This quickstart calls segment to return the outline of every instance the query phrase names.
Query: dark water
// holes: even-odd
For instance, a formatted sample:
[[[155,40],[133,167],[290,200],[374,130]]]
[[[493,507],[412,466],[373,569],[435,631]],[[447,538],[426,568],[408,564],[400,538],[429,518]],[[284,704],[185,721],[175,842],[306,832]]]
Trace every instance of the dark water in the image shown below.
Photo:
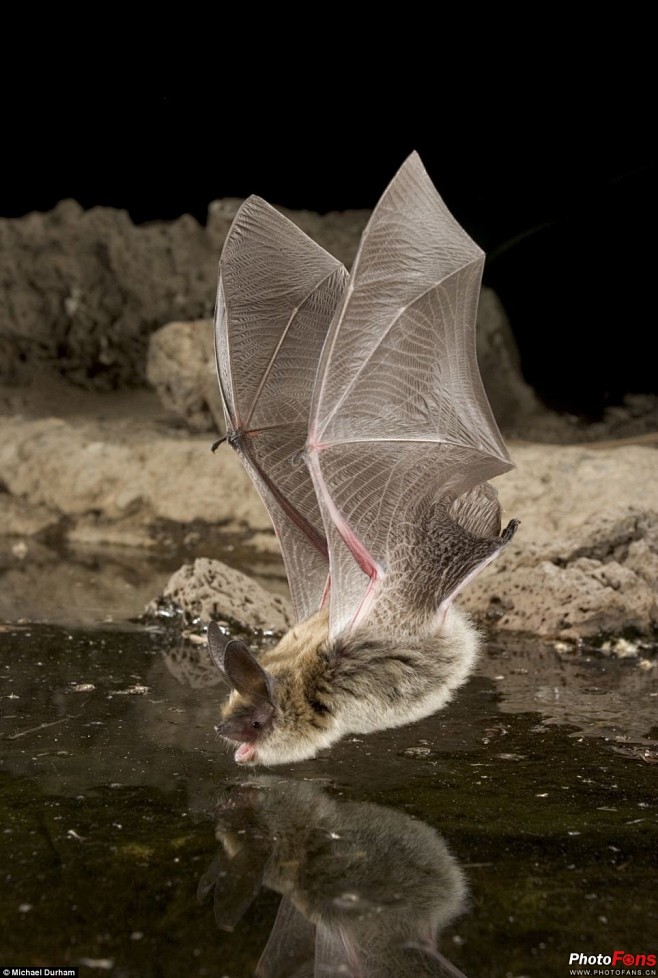
[[[569,954],[655,953],[658,933],[656,772],[658,669],[596,655],[586,657],[528,645],[490,650],[479,672],[445,712],[406,728],[344,742],[313,761],[275,769],[239,770],[213,734],[222,690],[209,670],[203,646],[183,645],[160,630],[119,624],[75,629],[43,624],[0,626],[1,734],[0,966],[81,966],[81,973],[138,978],[182,975],[245,978],[256,971],[265,978],[434,975],[550,978],[569,975]]]

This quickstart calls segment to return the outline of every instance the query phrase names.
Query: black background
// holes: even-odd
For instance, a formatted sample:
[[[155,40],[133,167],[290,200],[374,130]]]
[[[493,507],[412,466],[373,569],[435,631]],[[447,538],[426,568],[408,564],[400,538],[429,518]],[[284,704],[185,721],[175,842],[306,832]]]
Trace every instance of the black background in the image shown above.
[[[409,151],[418,150],[434,182],[454,214],[488,254],[485,279],[502,297],[519,343],[525,374],[550,406],[594,416],[629,392],[656,392],[654,291],[655,163],[652,151],[653,112],[640,69],[631,74],[621,68],[593,76],[585,72],[576,87],[554,85],[550,74],[541,87],[517,70],[475,94],[424,88],[421,96],[380,93],[376,107],[324,87],[321,100],[281,85],[234,97],[225,89],[184,94],[163,89],[122,95],[40,92],[38,99],[9,101],[4,118],[9,138],[0,198],[0,216],[17,217],[31,210],[47,210],[64,197],[74,197],[85,207],[100,205],[127,208],[135,222],[174,218],[187,211],[203,222],[211,200],[257,193],[276,204],[322,211],[372,206]]]

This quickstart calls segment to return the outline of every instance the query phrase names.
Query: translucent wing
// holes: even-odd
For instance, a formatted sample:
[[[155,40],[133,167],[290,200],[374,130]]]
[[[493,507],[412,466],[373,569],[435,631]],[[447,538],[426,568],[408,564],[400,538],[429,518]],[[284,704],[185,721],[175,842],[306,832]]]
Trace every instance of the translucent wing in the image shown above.
[[[238,451],[268,510],[279,538],[297,617],[305,618],[320,607],[327,586],[328,562],[326,538],[312,480],[301,456],[307,439],[311,398],[320,352],[348,276],[343,266],[261,198],[251,196],[238,211],[227,237],[220,262],[215,334],[218,374],[225,411],[229,443]]]
[[[245,846],[232,857],[228,857],[221,849],[217,854],[208,869],[200,879],[197,891],[197,898],[201,903],[213,889],[214,916],[217,926],[222,930],[232,932],[257,896],[262,884],[264,868],[259,853],[254,854]]]
[[[433,186],[417,154],[412,154],[389,184],[365,230],[355,264],[321,356],[313,399],[306,458],[317,492],[328,539],[331,565],[331,635],[362,620],[382,579],[397,527],[412,519],[421,498],[452,499],[512,467],[481,382],[475,353],[475,325],[484,254],[453,218]]]
[[[264,950],[258,962],[255,972],[256,978],[314,978],[315,972],[314,957],[315,927],[294,905],[285,894],[281,900],[274,925]]]

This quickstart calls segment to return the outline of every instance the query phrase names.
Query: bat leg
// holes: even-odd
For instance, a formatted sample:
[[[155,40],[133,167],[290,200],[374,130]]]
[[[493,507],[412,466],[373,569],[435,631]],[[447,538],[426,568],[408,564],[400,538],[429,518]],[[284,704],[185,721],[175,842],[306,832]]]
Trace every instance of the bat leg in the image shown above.
[[[438,620],[442,621],[449,607],[457,595],[486,567],[496,558],[512,539],[520,522],[518,519],[512,519],[500,536],[489,538],[478,538],[470,534],[457,524],[453,523],[454,531],[455,547],[450,559],[445,562],[441,569],[440,592],[440,601],[438,611]]]
[[[354,531],[336,505],[328,488],[317,456],[321,448],[311,435],[305,458],[313,479],[319,501],[330,519],[334,529],[350,552],[359,568],[370,580],[359,607],[352,620],[352,626],[358,624],[372,604],[375,587],[384,575],[383,569]]]
[[[507,545],[514,535],[521,521],[518,519],[512,519],[507,526],[501,535],[500,539],[503,541],[503,545]]]
[[[357,628],[361,622],[366,619],[373,605],[377,592],[377,585],[379,577],[371,577],[357,610],[351,622],[351,628]]]
[[[354,531],[336,505],[328,488],[318,458],[318,454],[322,447],[315,442],[312,436],[307,447],[305,458],[313,479],[319,501],[325,508],[335,529],[353,556],[357,564],[363,572],[374,584],[383,574],[383,570],[362,541]]]
[[[346,521],[342,520],[337,528],[341,537],[353,556],[358,566],[369,579],[366,589],[352,620],[351,627],[355,628],[366,618],[374,602],[378,589],[378,585],[384,574],[383,568],[374,558]]]
[[[344,520],[338,528],[341,537],[352,554],[359,567],[370,579],[373,585],[382,575],[382,569],[359,538]]]
[[[403,598],[407,605],[407,616],[424,618],[433,627],[440,626],[456,596],[502,551],[512,538],[518,525],[518,520],[512,520],[500,535],[495,534],[472,532],[454,518],[446,501],[440,500],[433,503],[421,514],[407,525],[391,555],[391,566],[387,580],[391,582],[390,592],[399,603]],[[410,569],[413,569],[413,589],[410,585]]]

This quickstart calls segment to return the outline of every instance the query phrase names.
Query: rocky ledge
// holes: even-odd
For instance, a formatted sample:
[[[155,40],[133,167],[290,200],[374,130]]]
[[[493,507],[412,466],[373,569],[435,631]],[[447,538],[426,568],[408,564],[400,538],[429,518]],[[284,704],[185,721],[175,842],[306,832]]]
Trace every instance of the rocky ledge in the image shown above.
[[[181,541],[192,563],[176,572],[162,598],[183,608],[191,617],[212,614],[238,620],[247,628],[281,630],[290,619],[276,542],[265,510],[235,456],[225,445],[214,457],[208,448],[223,423],[213,365],[211,322],[218,253],[240,201],[228,200],[212,204],[205,229],[189,218],[135,228],[127,214],[100,208],[85,212],[74,202],[62,202],[53,212],[0,222],[0,266],[4,271],[4,314],[0,322],[0,568],[0,613],[12,617],[13,589],[31,590],[30,565],[40,562],[52,571],[47,588],[50,602],[70,601],[70,583],[57,564],[62,545],[125,554],[113,564],[118,580],[131,560],[135,566],[133,585],[145,599],[142,554],[171,553]],[[594,426],[548,412],[522,378],[512,332],[495,294],[484,289],[478,316],[478,354],[485,387],[518,468],[496,482],[507,518],[518,517],[522,525],[507,551],[463,594],[462,604],[499,634],[524,633],[555,640],[605,641],[606,637],[634,636],[649,644],[658,636],[658,398],[635,396]],[[290,215],[304,230],[349,265],[368,213],[317,215],[301,212]],[[266,556],[277,595],[262,592],[238,570],[255,572]],[[235,564],[225,546],[228,539],[247,549]],[[103,594],[103,559],[95,562],[95,584]],[[211,560],[225,554],[225,564]]]
[[[522,525],[506,552],[466,590],[461,601],[469,611],[501,632],[524,632],[547,638],[572,640],[632,634],[651,640],[658,628],[658,505],[658,452],[650,445],[557,446],[513,443],[509,446],[517,467],[496,482],[507,518],[518,517]],[[244,542],[255,555],[277,553],[277,545],[265,510],[234,453],[225,445],[213,456],[208,435],[193,434],[158,414],[151,394],[150,411],[142,409],[142,419],[119,413],[95,418],[89,406],[82,414],[54,417],[0,417],[0,469],[4,491],[0,493],[0,525],[29,562],[31,542],[57,539],[90,547],[113,545],[156,552],[173,526],[198,535],[200,528]],[[271,600],[241,576],[231,578],[231,570],[197,562],[172,581],[166,595],[191,613],[230,616],[250,627],[282,629],[290,618],[282,598]]]

